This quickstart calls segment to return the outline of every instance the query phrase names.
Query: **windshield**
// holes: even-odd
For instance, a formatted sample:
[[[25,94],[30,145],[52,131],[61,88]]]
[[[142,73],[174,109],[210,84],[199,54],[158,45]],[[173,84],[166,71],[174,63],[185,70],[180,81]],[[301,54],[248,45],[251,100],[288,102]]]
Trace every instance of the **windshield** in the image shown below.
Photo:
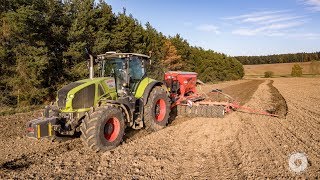
[[[116,79],[115,77],[117,89],[121,89],[122,84],[126,82],[125,79],[126,75],[126,71],[124,68],[124,64],[125,60],[120,58],[115,59],[107,60],[106,60],[102,69],[103,70],[102,75],[103,76],[107,76],[114,77],[115,74]]]
[[[128,84],[128,85],[132,93],[136,90],[137,86],[144,76],[145,75],[145,71],[143,61],[145,60],[138,58],[140,57],[131,57],[129,58],[116,58],[105,60],[99,65],[102,65],[100,74],[102,77],[106,76],[115,77],[116,85],[118,90],[122,89],[122,87],[124,83]]]

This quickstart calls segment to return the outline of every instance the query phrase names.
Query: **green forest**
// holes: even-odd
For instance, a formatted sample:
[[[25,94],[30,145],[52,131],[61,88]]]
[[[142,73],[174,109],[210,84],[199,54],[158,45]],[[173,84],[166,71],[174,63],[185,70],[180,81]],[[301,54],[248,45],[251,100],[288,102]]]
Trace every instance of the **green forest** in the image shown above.
[[[263,64],[283,63],[303,62],[318,61],[320,61],[320,52],[315,52],[313,53],[303,53],[283,54],[276,55],[260,56],[240,56],[234,57],[238,60],[244,65]]]
[[[97,3],[93,0],[2,0],[0,6],[0,37],[1,41],[0,48],[0,59],[1,63],[0,70],[0,106],[20,107],[47,103],[54,100],[56,91],[67,83],[88,77],[87,61],[88,57],[84,48],[88,48],[94,56],[108,51],[129,52],[148,54],[152,51],[152,66],[149,70],[153,77],[161,80],[164,72],[168,70],[175,70],[194,71],[198,73],[201,80],[205,82],[209,82],[239,79],[243,77],[244,71],[241,63],[235,58],[214,51],[192,46],[178,34],[173,36],[166,36],[152,27],[150,23],[142,24],[124,9],[119,13],[114,13],[111,6],[101,0]]]

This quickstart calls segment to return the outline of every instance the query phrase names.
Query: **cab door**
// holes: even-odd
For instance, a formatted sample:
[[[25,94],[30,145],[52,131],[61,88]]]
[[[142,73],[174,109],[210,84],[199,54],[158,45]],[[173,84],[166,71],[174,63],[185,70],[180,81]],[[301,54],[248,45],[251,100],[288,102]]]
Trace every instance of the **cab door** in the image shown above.
[[[138,86],[138,85],[141,81],[145,75],[144,61],[145,60],[139,57],[134,56],[130,58],[129,63],[129,87],[132,93],[133,91],[133,94],[136,90]]]

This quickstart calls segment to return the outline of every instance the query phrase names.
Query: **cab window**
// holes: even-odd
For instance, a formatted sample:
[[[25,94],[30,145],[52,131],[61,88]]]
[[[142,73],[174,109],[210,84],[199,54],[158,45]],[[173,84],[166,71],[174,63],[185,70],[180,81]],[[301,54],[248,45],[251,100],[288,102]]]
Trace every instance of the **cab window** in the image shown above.
[[[141,80],[145,73],[145,71],[143,67],[143,63],[142,65],[143,60],[138,58],[139,57],[132,57],[134,58],[130,59],[129,64],[130,78],[134,81],[136,81]]]

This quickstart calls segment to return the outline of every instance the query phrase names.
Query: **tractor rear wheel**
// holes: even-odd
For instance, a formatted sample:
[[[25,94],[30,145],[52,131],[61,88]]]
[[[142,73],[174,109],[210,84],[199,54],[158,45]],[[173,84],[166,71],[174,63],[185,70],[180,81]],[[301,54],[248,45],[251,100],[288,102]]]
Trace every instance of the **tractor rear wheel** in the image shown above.
[[[144,119],[145,127],[147,131],[155,131],[159,130],[163,128],[167,125],[169,117],[170,109],[170,100],[166,92],[166,90],[161,87],[158,86],[153,89],[152,90],[148,98],[147,103],[144,108]]]
[[[91,114],[90,118],[86,117],[82,123],[80,129],[82,133],[81,138],[84,144],[94,151],[106,151],[114,148],[118,146],[122,140],[124,133],[125,127],[124,118],[121,110],[116,107],[109,106],[103,107],[98,108],[95,112]]]

